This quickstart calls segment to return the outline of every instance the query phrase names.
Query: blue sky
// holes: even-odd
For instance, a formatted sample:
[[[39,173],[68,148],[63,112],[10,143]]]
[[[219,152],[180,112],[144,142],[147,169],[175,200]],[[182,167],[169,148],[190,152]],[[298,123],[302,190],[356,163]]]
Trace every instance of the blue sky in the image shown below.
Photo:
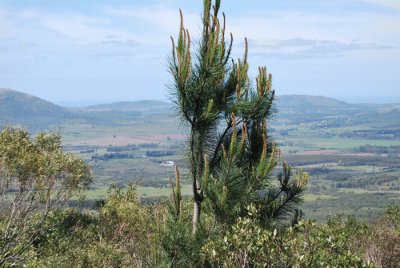
[[[201,0],[152,0],[142,1],[120,0],[109,1],[103,0],[0,0],[0,86],[26,92],[59,103],[73,105],[132,100],[151,99],[168,100],[166,85],[170,79],[166,67],[166,60],[170,52],[170,36],[176,36],[179,24],[178,9],[183,9],[186,25],[195,40],[200,30]],[[274,76],[274,87],[278,95],[287,94],[305,94],[329,96],[354,102],[400,102],[400,0],[254,0],[250,1],[222,0],[222,10],[226,12],[228,29],[235,36],[234,57],[239,57],[243,51],[243,37],[249,38],[249,50],[250,76],[254,78],[258,65],[265,66]]]

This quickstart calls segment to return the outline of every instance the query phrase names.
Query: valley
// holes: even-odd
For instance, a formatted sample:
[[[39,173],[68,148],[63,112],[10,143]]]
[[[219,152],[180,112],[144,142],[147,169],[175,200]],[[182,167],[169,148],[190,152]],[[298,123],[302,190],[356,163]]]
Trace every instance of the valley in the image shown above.
[[[276,107],[277,114],[269,123],[269,132],[282,150],[282,158],[296,168],[301,168],[311,175],[302,207],[305,218],[315,218],[320,220],[337,213],[352,214],[365,220],[372,220],[381,216],[385,207],[400,202],[400,104],[351,104],[324,97],[299,95],[278,96]],[[34,133],[41,130],[58,132],[62,136],[64,149],[82,157],[92,166],[95,179],[86,196],[86,202],[89,204],[106,196],[108,187],[114,183],[124,185],[131,181],[136,182],[143,201],[150,202],[168,197],[171,193],[167,177],[174,177],[174,165],[178,165],[183,175],[183,195],[190,195],[189,180],[186,176],[186,164],[183,151],[186,141],[186,130],[177,119],[171,104],[157,101],[126,102],[100,105],[77,109],[60,107],[34,97],[10,90],[0,90],[0,125],[4,127],[13,124],[24,126]]]

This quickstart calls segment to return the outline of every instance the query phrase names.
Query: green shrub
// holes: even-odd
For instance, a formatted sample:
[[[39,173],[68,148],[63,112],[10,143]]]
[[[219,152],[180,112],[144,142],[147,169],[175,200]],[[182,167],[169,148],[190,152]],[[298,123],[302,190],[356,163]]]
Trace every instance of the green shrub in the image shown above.
[[[20,266],[33,257],[28,253],[32,248],[33,243],[41,236],[45,235],[48,231],[46,224],[47,217],[54,210],[66,203],[69,199],[85,190],[92,181],[92,176],[90,168],[83,160],[70,153],[63,152],[61,137],[55,134],[39,133],[33,138],[26,130],[19,128],[5,128],[0,133],[0,266]]]
[[[130,184],[127,189],[115,186],[110,188],[108,197],[98,211],[79,211],[75,209],[61,209],[50,214],[45,224],[48,231],[36,239],[30,254],[37,257],[31,259],[30,266],[58,267],[148,267],[156,265],[160,260],[159,239],[157,239],[156,224],[155,218],[150,211],[151,207],[142,206],[136,194],[136,188]]]
[[[382,219],[372,226],[372,233],[368,240],[364,241],[365,247],[364,246],[365,258],[375,263],[377,267],[400,267],[400,206],[399,205],[395,206],[390,206],[387,210],[387,215]]]
[[[223,238],[216,239],[208,243],[203,247],[203,251],[210,260],[214,267],[371,267],[371,264],[362,260],[360,253],[352,250],[352,241],[364,235],[368,232],[368,228],[352,219],[346,220],[345,221],[341,218],[332,219],[327,224],[319,225],[311,221],[301,221],[295,226],[279,232],[275,229],[273,231],[261,228],[259,223],[252,216],[257,214],[255,207],[249,207],[249,216],[244,218],[239,218],[235,225],[227,232]]]

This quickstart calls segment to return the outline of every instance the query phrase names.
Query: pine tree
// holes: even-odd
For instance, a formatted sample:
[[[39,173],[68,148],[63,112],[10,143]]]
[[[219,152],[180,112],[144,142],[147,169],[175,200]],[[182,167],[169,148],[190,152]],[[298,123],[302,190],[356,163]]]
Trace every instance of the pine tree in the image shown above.
[[[300,201],[299,197],[306,184],[306,175],[301,173],[296,180],[291,179],[291,168],[284,162],[282,172],[278,179],[278,186],[274,186],[271,180],[280,158],[280,153],[268,132],[267,122],[274,112],[273,103],[276,95],[272,87],[272,75],[268,73],[265,67],[260,67],[254,87],[250,81],[248,74],[248,46],[246,38],[243,58],[235,61],[231,57],[233,38],[232,33],[226,38],[226,16],[222,13],[222,21],[218,18],[221,0],[216,0],[212,6],[212,0],[204,0],[203,26],[201,38],[196,46],[192,45],[189,31],[184,27],[182,11],[180,12],[181,20],[179,35],[177,42],[172,38],[172,56],[168,65],[173,78],[171,86],[172,95],[182,122],[188,125],[189,133],[187,155],[192,183],[194,207],[192,233],[196,234],[204,206],[222,223],[230,223],[245,212],[247,205],[254,204],[258,207],[260,222],[268,225],[292,212],[292,205]],[[195,53],[191,51],[193,47],[197,47]]]

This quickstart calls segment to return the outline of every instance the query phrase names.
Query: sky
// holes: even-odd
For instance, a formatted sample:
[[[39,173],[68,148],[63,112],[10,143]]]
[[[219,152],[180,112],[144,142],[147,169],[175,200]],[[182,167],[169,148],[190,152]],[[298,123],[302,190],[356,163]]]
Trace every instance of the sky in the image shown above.
[[[9,88],[31,94],[59,104],[74,106],[121,101],[131,101],[147,99],[169,100],[167,86],[171,79],[167,69],[167,59],[171,52],[170,36],[176,37],[179,29],[179,9],[183,10],[185,26],[190,30],[192,39],[196,40],[201,30],[202,0],[196,0],[50,0],[0,0],[0,88]],[[242,56],[245,36],[249,41],[250,78],[255,79],[258,66],[266,66],[273,76],[273,84],[277,94],[298,94],[321,95],[352,102],[400,102],[400,0],[254,0],[248,1],[222,0],[221,10],[225,12],[227,20],[227,31],[234,35],[233,57],[237,58]]]

